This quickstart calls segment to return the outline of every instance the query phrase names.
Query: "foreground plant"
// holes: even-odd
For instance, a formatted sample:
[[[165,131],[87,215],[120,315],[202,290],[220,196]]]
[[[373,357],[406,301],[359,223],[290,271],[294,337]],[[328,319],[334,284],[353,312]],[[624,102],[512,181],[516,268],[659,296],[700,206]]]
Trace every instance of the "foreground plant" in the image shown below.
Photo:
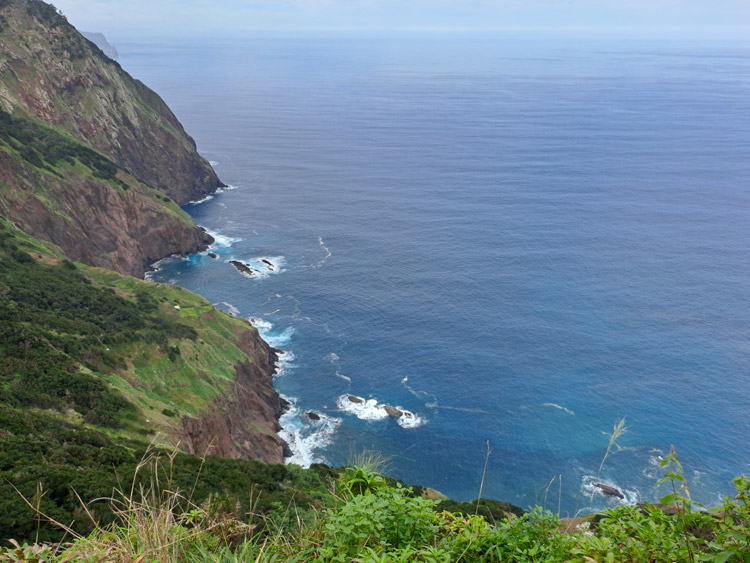
[[[282,513],[239,513],[236,503],[219,495],[198,507],[178,493],[156,486],[129,492],[111,505],[117,516],[117,524],[104,527],[59,549],[15,544],[0,552],[0,561],[46,563],[349,563],[423,562],[428,563],[548,563],[566,562],[649,563],[727,562],[750,563],[750,479],[743,476],[734,479],[737,495],[709,511],[691,501],[677,454],[673,449],[663,462],[666,473],[661,482],[672,486],[660,505],[622,506],[597,515],[575,529],[563,531],[557,516],[538,507],[520,516],[508,512],[488,519],[476,514],[440,511],[438,502],[416,496],[413,491],[398,484],[392,486],[376,471],[363,467],[350,467],[338,474],[337,487],[341,495],[335,505],[314,514],[312,518],[301,518],[292,504]]]
[[[0,562],[35,563],[45,563],[53,561],[53,553],[49,546],[34,544],[31,545],[27,544],[20,545],[17,541],[10,539],[11,548],[0,548]]]

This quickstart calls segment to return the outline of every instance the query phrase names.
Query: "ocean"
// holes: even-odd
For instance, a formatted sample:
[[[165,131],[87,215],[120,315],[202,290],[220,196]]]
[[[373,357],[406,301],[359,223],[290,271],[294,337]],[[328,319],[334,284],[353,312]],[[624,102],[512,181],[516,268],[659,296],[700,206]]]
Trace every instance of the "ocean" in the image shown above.
[[[731,478],[750,469],[750,46],[669,42],[547,41],[492,36],[436,35],[416,37],[307,38],[293,37],[118,43],[123,67],[163,96],[229,188],[185,209],[218,239],[211,252],[162,260],[148,277],[192,289],[228,312],[250,319],[270,343],[286,352],[274,385],[294,405],[281,421],[296,463],[343,465],[361,451],[377,451],[388,459],[388,474],[407,482],[432,487],[460,501],[489,496],[525,507],[538,504],[562,514],[659,498],[660,459],[675,445],[693,498],[710,505],[732,492]],[[619,437],[599,471],[614,424],[624,417],[628,432]],[[621,489],[624,499],[603,496],[593,482]],[[401,418],[387,416],[383,403],[405,412]],[[229,261],[245,263],[255,275],[241,273]]]

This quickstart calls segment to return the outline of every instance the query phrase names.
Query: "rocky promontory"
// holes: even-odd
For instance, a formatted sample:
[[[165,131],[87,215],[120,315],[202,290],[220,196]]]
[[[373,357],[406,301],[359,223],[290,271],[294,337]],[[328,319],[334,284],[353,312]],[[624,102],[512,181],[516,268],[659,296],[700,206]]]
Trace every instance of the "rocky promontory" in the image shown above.
[[[284,402],[273,387],[272,379],[278,355],[258,334],[256,330],[249,326],[235,331],[239,348],[248,355],[248,360],[235,364],[235,382],[225,393],[215,400],[207,415],[200,418],[186,417],[181,418],[182,449],[200,456],[208,454],[231,458],[254,458],[269,463],[283,463],[284,457],[290,455],[287,444],[276,434],[281,428],[278,421],[284,410]]]
[[[195,143],[160,97],[139,81],[134,79],[83,36],[52,6],[40,0],[6,0],[0,3],[0,105],[2,128],[0,139],[0,212],[30,234],[58,245],[73,259],[140,277],[150,263],[170,254],[194,252],[212,241],[179,206],[216,190],[222,184],[207,161],[197,153]]]

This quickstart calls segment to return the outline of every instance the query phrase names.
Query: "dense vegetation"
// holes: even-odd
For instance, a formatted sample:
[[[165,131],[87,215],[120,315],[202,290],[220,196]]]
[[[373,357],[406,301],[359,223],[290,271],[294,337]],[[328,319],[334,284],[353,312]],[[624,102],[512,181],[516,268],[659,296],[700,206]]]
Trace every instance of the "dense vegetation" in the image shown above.
[[[1,244],[4,251],[0,256],[0,400],[9,407],[34,407],[61,410],[68,408],[80,413],[85,421],[108,427],[119,427],[122,419],[135,414],[120,394],[90,373],[113,371],[125,362],[110,350],[117,345],[142,341],[159,342],[166,352],[169,338],[196,338],[195,330],[177,321],[170,322],[155,314],[158,305],[149,294],[137,293],[135,303],[117,295],[113,289],[92,284],[71,262],[64,260],[53,266],[39,263],[9,239],[6,227]]]
[[[605,513],[562,523],[556,516],[539,508],[521,516],[508,512],[493,522],[475,514],[459,514],[443,510],[437,502],[422,498],[399,484],[390,483],[367,467],[346,467],[331,483],[330,504],[318,513],[300,517],[295,504],[286,506],[286,518],[261,518],[251,505],[251,526],[237,519],[237,510],[229,503],[212,500],[199,505],[170,486],[169,490],[153,486],[139,494],[121,493],[112,505],[118,520],[111,526],[99,526],[92,534],[61,545],[16,545],[4,551],[8,561],[165,562],[203,563],[216,562],[329,562],[333,563],[426,562],[436,563],[473,562],[682,562],[711,561],[716,563],[750,561],[750,479],[736,478],[737,496],[706,512],[691,503],[675,452],[663,461],[667,471],[664,480],[672,485],[673,493],[662,499],[666,506],[618,507]],[[333,475],[322,471],[318,483]]]
[[[117,178],[118,167],[104,156],[74,139],[64,135],[49,127],[26,118],[12,116],[0,108],[0,138],[26,162],[49,173],[60,176],[59,166],[65,164],[72,167],[79,163],[90,169],[93,176],[100,179],[112,181],[126,190],[128,185]]]
[[[152,284],[69,262],[0,218],[0,539],[60,541],[65,531],[48,523],[38,523],[24,497],[46,514],[84,534],[95,528],[80,502],[109,496],[123,483],[148,484],[156,474],[155,464],[141,463],[145,458],[165,452],[149,446],[154,434],[154,418],[175,422],[181,410],[197,409],[221,389],[221,383],[232,369],[225,361],[215,368],[215,380],[204,375],[199,383],[209,389],[201,399],[202,386],[184,400],[156,385],[116,388],[112,383],[141,374],[144,380],[169,378],[171,373],[196,381],[194,373],[219,356],[235,360],[245,356],[231,344],[232,328],[242,321],[220,314],[199,297],[177,288]],[[196,502],[225,499],[242,514],[249,513],[249,491],[255,490],[258,514],[270,514],[297,499],[300,507],[320,504],[327,493],[321,478],[327,468],[305,472],[294,467],[268,466],[252,461],[233,461],[210,457],[204,460],[181,453],[173,456],[175,463],[170,478],[175,487],[185,490],[194,487],[199,473],[202,477],[193,497]],[[89,509],[100,524],[115,519],[106,503],[95,503]],[[180,352],[199,345],[203,355]],[[163,364],[155,370],[153,357]]]

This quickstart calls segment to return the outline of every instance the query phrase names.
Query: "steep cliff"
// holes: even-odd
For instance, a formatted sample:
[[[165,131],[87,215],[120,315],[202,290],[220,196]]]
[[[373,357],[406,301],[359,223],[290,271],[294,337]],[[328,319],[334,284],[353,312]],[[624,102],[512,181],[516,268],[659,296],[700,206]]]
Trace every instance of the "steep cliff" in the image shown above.
[[[73,28],[53,7],[39,0],[0,0],[0,212],[32,235],[59,245],[71,259],[141,277],[149,264],[169,254],[194,252],[211,242],[211,238],[196,226],[179,205],[213,191],[222,184],[208,163],[196,153],[195,144],[159,96],[134,79]]]
[[[213,240],[205,232],[195,226],[192,220],[177,204],[161,193],[119,169],[104,156],[46,125],[23,118],[12,117],[0,109],[0,215],[9,219],[34,236],[58,244],[72,260],[104,267],[129,275],[141,276],[148,265],[169,254],[195,252]]]
[[[81,35],[51,6],[39,0],[0,0],[0,271],[0,371],[0,437],[9,436],[2,408],[22,418],[24,409],[45,409],[82,431],[105,429],[110,437],[140,441],[159,432],[188,451],[203,454],[213,444],[212,454],[282,463],[286,446],[276,433],[283,405],[272,384],[275,354],[247,322],[222,313],[201,298],[178,287],[164,286],[121,275],[141,276],[148,264],[169,254],[194,252],[213,241],[178,205],[213,190],[222,185],[207,162],[196,153],[195,144],[159,97],[125,72]],[[68,258],[88,264],[75,266]],[[29,410],[30,419],[42,415]]]
[[[288,447],[276,434],[281,428],[277,420],[283,414],[284,404],[273,387],[269,376],[275,369],[276,355],[260,337],[257,332],[242,328],[235,331],[238,341],[237,346],[255,361],[239,361],[234,366],[235,374],[233,384],[221,396],[214,400],[208,413],[200,417],[182,417],[182,448],[197,455],[211,454],[231,458],[258,457],[269,463],[281,463],[286,455],[290,455]]]
[[[197,154],[195,143],[159,96],[140,82],[132,78],[114,61],[105,56],[95,45],[86,39],[51,6],[40,0],[1,0],[0,5],[0,101],[7,111],[20,110],[53,126],[57,126],[104,154],[118,166],[144,182],[162,191],[181,205],[206,193],[213,192],[221,183],[207,162]]]

